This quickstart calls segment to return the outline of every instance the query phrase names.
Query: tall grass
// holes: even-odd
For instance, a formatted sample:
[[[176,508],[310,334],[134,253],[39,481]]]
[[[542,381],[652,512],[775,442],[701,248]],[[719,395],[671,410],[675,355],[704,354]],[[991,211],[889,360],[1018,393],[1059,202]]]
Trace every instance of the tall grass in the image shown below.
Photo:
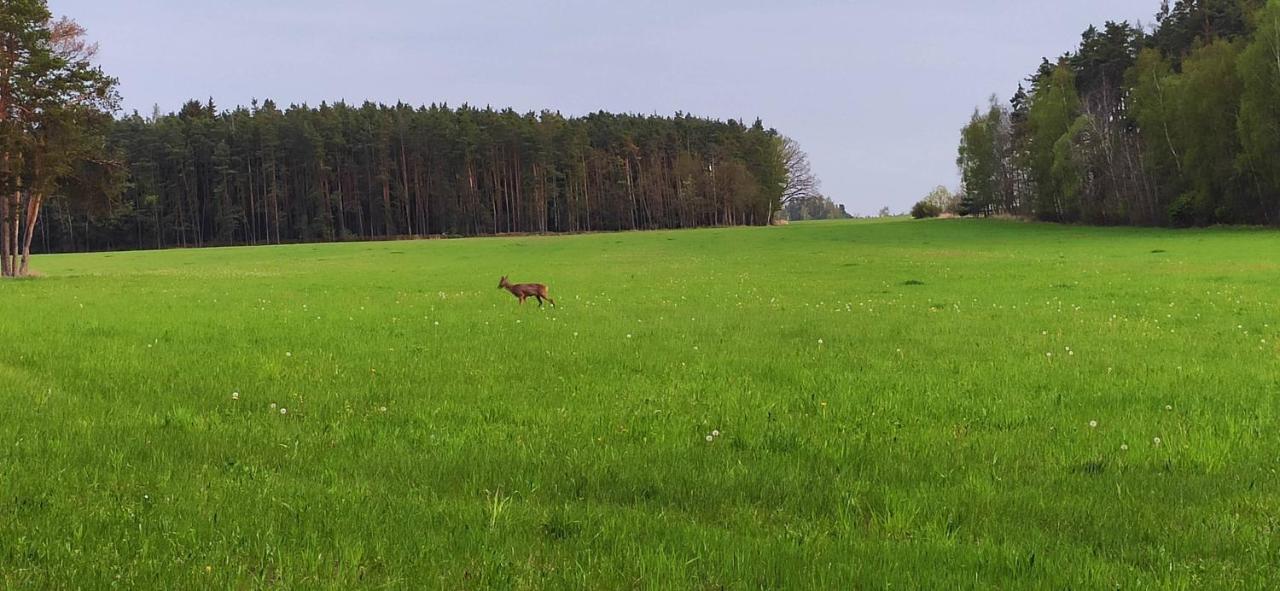
[[[0,285],[0,580],[8,588],[592,588],[1273,588],[1280,583],[1280,317],[1280,239],[1268,231],[1099,229],[959,221],[800,224],[773,228],[47,256],[34,261],[43,278]],[[520,306],[495,284],[501,275],[548,283],[559,307]]]

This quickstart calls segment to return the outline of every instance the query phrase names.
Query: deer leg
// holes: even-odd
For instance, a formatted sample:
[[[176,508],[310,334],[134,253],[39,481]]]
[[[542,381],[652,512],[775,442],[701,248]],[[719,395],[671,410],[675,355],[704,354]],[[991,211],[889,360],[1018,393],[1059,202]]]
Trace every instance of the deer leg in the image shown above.
[[[539,303],[539,307],[542,307],[543,305],[543,299],[541,296],[537,295],[535,295]]]

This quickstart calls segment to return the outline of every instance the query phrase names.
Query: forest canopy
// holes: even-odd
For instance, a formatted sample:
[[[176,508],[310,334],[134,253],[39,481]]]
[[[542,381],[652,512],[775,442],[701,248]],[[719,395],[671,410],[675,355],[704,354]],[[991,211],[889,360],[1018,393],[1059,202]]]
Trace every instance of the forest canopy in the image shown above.
[[[993,98],[962,130],[958,158],[964,194],[979,214],[1007,213],[1050,221],[1114,224],[1190,226],[1217,224],[1280,224],[1280,0],[1179,0],[1162,4],[1150,31],[1118,21],[1084,31],[1079,47],[1053,61],[1045,59],[1006,105]]]
[[[45,229],[48,250],[78,250],[298,242],[436,235],[472,235],[527,232],[569,232],[755,224],[767,224],[780,207],[787,172],[781,159],[782,137],[759,122],[718,121],[681,114],[669,117],[600,113],[570,118],[555,112],[526,113],[488,108],[338,103],[282,108],[270,100],[222,111],[211,102],[190,101],[176,114],[129,115],[112,121],[107,145],[123,164],[121,189],[112,200],[80,203],[67,199],[53,204]]]

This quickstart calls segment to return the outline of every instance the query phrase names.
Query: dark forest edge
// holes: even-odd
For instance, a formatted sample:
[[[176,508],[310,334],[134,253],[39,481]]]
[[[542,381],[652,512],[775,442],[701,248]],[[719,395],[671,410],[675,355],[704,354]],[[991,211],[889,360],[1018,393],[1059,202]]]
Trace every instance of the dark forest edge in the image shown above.
[[[759,122],[719,121],[679,114],[667,117],[599,113],[572,118],[548,111],[536,114],[486,108],[336,103],[280,109],[270,101],[220,112],[210,103],[190,102],[177,113],[144,118],[136,114],[109,122],[106,147],[124,167],[112,199],[53,201],[43,230],[46,251],[153,248],[378,239],[421,236],[575,232],[767,224],[781,207],[788,174],[781,156],[785,139]]]
[[[280,107],[270,99],[222,111],[211,101],[190,101],[175,113],[118,116],[117,82],[93,63],[97,50],[74,20],[52,18],[45,0],[0,0],[0,232],[5,276],[27,275],[29,253],[265,244],[416,237],[575,232],[771,224],[792,204],[830,203],[817,194],[818,182],[798,144],[760,122],[724,121],[678,113],[673,116],[597,113],[571,118],[549,109],[534,114],[469,106],[329,103]]]
[[[993,98],[987,110],[978,110],[962,132],[958,160],[962,178],[962,212],[976,215],[1009,214],[1048,221],[1127,225],[1200,226],[1219,224],[1280,225],[1280,0],[1179,0],[1162,4],[1150,31],[1125,23],[1107,22],[1102,29],[1088,28],[1078,48],[1052,62],[1046,59],[1006,106]],[[927,212],[928,203],[916,206]]]

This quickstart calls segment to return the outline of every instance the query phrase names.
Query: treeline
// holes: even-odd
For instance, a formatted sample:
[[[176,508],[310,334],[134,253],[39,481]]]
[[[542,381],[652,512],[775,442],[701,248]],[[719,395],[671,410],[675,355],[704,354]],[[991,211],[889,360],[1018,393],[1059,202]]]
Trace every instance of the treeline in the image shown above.
[[[1214,224],[1280,224],[1280,0],[1179,0],[1163,4],[1150,31],[1116,21],[1085,31],[1079,48],[1052,62],[1046,59],[1006,106],[994,100],[963,129],[958,159],[965,197],[977,214],[1007,213],[1063,222],[1190,226]]]
[[[802,198],[791,200],[784,205],[781,213],[786,220],[791,221],[846,219],[853,217],[845,210],[843,205],[837,204],[827,197],[819,193]]]
[[[224,111],[207,102],[191,101],[174,114],[133,115],[113,120],[107,133],[108,149],[120,166],[114,199],[62,199],[51,202],[39,228],[45,251],[152,248],[364,239],[410,236],[618,230],[768,223],[780,207],[787,176],[780,135],[758,122],[718,121],[681,114],[669,117],[599,113],[571,118],[547,111],[536,114],[486,108],[338,103],[280,108],[271,101]]]

